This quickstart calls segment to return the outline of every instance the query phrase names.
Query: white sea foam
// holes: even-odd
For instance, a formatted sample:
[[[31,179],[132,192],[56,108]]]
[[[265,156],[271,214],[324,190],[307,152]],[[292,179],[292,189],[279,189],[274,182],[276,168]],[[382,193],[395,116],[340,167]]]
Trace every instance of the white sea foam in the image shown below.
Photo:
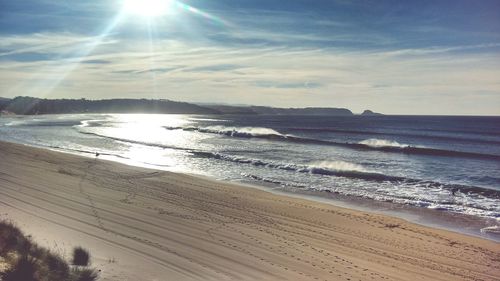
[[[273,129],[262,127],[238,127],[216,126],[208,126],[210,127],[203,128],[199,128],[200,131],[207,131],[216,133],[229,134],[246,134],[250,136],[259,136],[274,135],[281,136],[283,135]]]
[[[74,126],[79,128],[92,127],[98,125],[102,122],[107,121],[104,119],[97,119],[93,120],[84,120],[80,121],[80,123],[81,124]]]
[[[369,139],[359,142],[359,144],[361,144],[373,147],[396,147],[403,148],[408,147],[410,146],[406,144],[402,144],[395,141],[380,139]]]
[[[221,126],[215,125],[217,126],[199,127],[188,126],[186,127],[164,127],[170,130],[179,129],[187,131],[196,131],[204,133],[208,133],[225,135],[237,137],[254,137],[277,136],[283,137],[285,136],[275,130],[269,128],[261,127],[241,127]]]
[[[363,167],[361,165],[343,161],[316,161],[309,164],[310,168],[317,168],[326,169],[334,171],[345,171],[364,172],[371,172]]]
[[[74,126],[77,127],[81,128],[88,127],[90,123],[93,120],[84,120],[79,123],[81,124]]]
[[[483,233],[489,233],[496,234],[500,234],[500,228],[497,224],[497,226],[491,226],[485,227],[480,230]]]

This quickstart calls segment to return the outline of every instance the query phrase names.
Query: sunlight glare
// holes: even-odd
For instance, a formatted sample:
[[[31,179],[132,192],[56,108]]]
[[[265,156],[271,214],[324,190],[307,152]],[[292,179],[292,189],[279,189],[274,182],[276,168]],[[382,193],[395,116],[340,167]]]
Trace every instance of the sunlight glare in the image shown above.
[[[167,14],[171,5],[171,0],[123,0],[123,7],[126,13],[129,14],[150,18],[158,17]]]

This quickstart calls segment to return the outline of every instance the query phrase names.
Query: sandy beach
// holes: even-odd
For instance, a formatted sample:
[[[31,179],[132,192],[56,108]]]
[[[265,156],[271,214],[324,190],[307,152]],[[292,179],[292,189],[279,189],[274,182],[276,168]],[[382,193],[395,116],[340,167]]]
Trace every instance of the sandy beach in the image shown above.
[[[12,220],[36,241],[66,256],[73,246],[81,245],[89,249],[93,256],[93,265],[101,271],[102,280],[500,280],[500,244],[492,241],[417,225],[392,217],[351,210],[317,202],[283,196],[230,183],[218,182],[186,175],[128,166],[118,163],[66,154],[9,143],[0,143],[0,218]]]

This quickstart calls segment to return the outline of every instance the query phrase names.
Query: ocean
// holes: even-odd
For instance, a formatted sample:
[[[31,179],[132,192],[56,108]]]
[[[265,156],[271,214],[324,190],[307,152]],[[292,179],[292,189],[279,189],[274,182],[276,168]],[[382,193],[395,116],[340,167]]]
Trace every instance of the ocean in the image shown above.
[[[25,144],[95,157],[98,152],[99,157],[135,165],[206,176],[224,180],[248,183],[286,192],[306,192],[320,197],[331,198],[338,196],[392,203],[465,215],[486,219],[490,222],[485,231],[497,232],[500,219],[500,117],[400,116],[352,116],[348,117],[326,116],[242,115],[208,115],[85,114],[0,117],[0,140]]]

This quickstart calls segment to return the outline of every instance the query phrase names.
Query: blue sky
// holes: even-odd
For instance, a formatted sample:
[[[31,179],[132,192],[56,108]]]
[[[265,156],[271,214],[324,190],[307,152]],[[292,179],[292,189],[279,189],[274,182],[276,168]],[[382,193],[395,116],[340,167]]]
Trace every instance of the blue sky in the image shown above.
[[[164,0],[170,4],[167,12],[157,17],[141,16],[123,9],[124,0],[57,1],[53,0],[0,0],[0,96],[9,97],[24,95],[52,98],[164,98],[183,101],[267,105],[286,107],[325,106],[349,108],[356,112],[366,109],[395,114],[465,114],[500,115],[500,1],[356,1],[338,0],[320,1],[200,0],[184,1]]]

